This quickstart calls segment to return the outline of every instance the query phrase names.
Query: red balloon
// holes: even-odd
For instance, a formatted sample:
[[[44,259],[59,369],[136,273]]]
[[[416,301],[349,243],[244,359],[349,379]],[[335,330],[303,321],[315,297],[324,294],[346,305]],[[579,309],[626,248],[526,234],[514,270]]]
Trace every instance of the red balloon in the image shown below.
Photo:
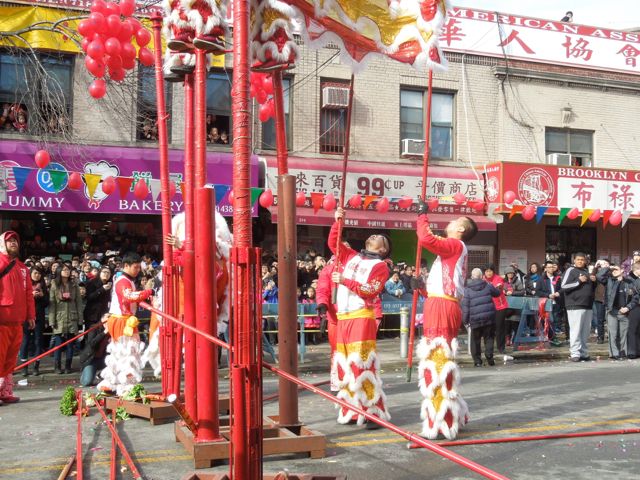
[[[134,17],[130,17],[126,19],[127,22],[131,24],[133,33],[137,32],[139,29],[144,28],[140,21]]]
[[[269,95],[273,95],[274,92],[273,81],[272,77],[269,75],[265,75],[263,79],[262,80],[262,87],[266,94]]]
[[[146,47],[142,47],[139,49],[138,56],[141,64],[145,66],[150,66],[154,65],[155,61],[155,59],[153,53]]]
[[[98,78],[102,78],[105,73],[105,64],[100,60],[96,60],[91,57],[87,56],[85,59],[85,65],[88,71],[94,76]]]
[[[169,185],[170,195],[170,199],[174,197],[177,192],[177,190],[176,183],[173,181],[171,181]]]
[[[84,19],[79,22],[77,27],[78,33],[84,37],[90,37],[95,31],[95,25],[92,20],[88,19]]]
[[[269,189],[267,189],[260,195],[259,200],[260,205],[264,208],[268,208],[272,206],[274,202],[273,192]]]
[[[252,83],[250,83],[250,96],[251,98],[255,98],[256,96],[256,88],[254,84]]]
[[[600,219],[601,215],[601,210],[599,209],[595,209],[589,217],[589,221],[593,222],[597,222]]]
[[[127,58],[130,58],[135,59],[137,53],[135,47],[130,43],[123,43],[125,44],[120,44],[121,48],[120,52],[118,54],[122,55],[123,61]]]
[[[229,204],[233,206],[234,204],[234,194],[233,189],[231,189],[228,196],[228,200]]]
[[[101,187],[104,194],[108,195],[112,194],[115,190],[116,186],[116,182],[114,178],[115,177],[109,176],[102,180]]]
[[[106,82],[102,79],[95,79],[89,87],[89,92],[92,97],[98,99],[103,98],[106,93]]]
[[[95,60],[101,61],[105,54],[105,47],[101,40],[94,40],[87,46],[87,55]]]
[[[128,58],[121,57],[122,63],[122,67],[126,70],[130,70],[134,68],[135,66],[135,58],[131,58],[127,57]]]
[[[109,70],[115,70],[123,68],[123,62],[121,57],[119,56],[109,56],[109,57],[106,62],[107,66],[111,69]]]
[[[90,10],[93,14],[94,12],[103,13],[105,10],[105,2],[102,0],[94,0],[91,5]]]
[[[110,55],[117,56],[121,54],[122,48],[120,41],[115,37],[111,37],[106,40],[104,45],[106,52]]]
[[[467,199],[466,200],[466,196],[463,193],[459,192],[454,195],[454,201],[457,205],[461,205],[465,203]]]
[[[622,215],[620,211],[614,211],[611,215],[609,221],[609,222],[612,226],[616,226],[621,224],[622,220]]]
[[[82,186],[83,184],[81,175],[77,172],[73,172],[69,175],[68,182],[68,188],[72,190],[79,190]]]
[[[481,201],[473,201],[475,202],[470,202],[470,206],[473,210],[477,212],[481,212],[483,211],[485,206],[485,202]]]
[[[413,198],[409,196],[404,196],[399,199],[397,203],[400,208],[406,209],[410,208],[413,203]]]
[[[102,13],[98,12],[94,12],[89,15],[89,19],[93,24],[94,28],[94,32],[99,33],[107,33],[107,26],[105,17]]]
[[[130,42],[132,36],[134,32],[133,27],[128,21],[121,22],[120,29],[118,34],[118,38],[122,41],[120,42]]]
[[[88,46],[91,42],[92,41],[88,38],[83,38],[81,41],[81,47],[83,51],[84,52],[86,53]]]
[[[353,208],[360,208],[362,205],[363,201],[362,196],[358,194],[355,194],[349,199],[348,204]]]
[[[116,69],[109,68],[109,78],[113,81],[114,81],[118,82],[123,81],[126,75],[126,71],[122,68]]]
[[[579,211],[578,208],[573,208],[568,212],[566,216],[570,219],[572,220],[576,219],[579,215]]]
[[[504,202],[507,204],[511,204],[515,201],[516,197],[516,193],[510,190],[508,191],[506,191],[503,196]]]
[[[298,207],[302,207],[305,205],[306,201],[306,196],[304,192],[298,192],[296,195],[296,206]]]
[[[119,6],[114,3],[108,2],[106,2],[105,5],[103,12],[105,16],[116,15],[114,16],[119,16],[120,14],[120,10]]]
[[[274,118],[275,118],[275,103],[273,98],[269,98],[265,103],[269,117]]]
[[[390,202],[389,204],[389,199],[387,197],[383,197],[377,202],[376,206],[376,210],[380,213],[385,213],[389,210]]]
[[[429,208],[429,210],[433,211],[434,210],[439,206],[439,200],[436,198],[432,198],[434,199],[430,199],[426,202]]]
[[[267,99],[267,93],[262,88],[256,87],[256,97],[255,97],[259,104],[264,104]]]
[[[135,32],[136,40],[137,43],[140,47],[144,47],[149,43],[151,39],[151,35],[149,31],[145,28],[144,27],[139,29]]]
[[[121,0],[119,7],[120,14],[126,17],[129,17],[134,13],[135,9],[135,0]]]
[[[323,209],[327,211],[331,211],[335,209],[337,204],[336,200],[333,194],[329,193],[330,194],[325,195],[322,204]]]
[[[531,220],[535,217],[536,213],[536,208],[533,206],[529,205],[524,208],[521,215],[523,219],[529,221]]]
[[[140,199],[144,199],[148,196],[149,192],[149,190],[146,181],[143,179],[139,179],[136,183],[135,187],[134,188],[134,194],[136,198]]]
[[[49,153],[45,150],[39,150],[35,155],[35,161],[36,165],[40,168],[44,168],[48,165],[50,161],[50,157]]]
[[[259,120],[264,123],[268,121],[271,117],[271,115],[267,104],[264,104],[259,107]]]
[[[109,34],[113,37],[118,36],[121,29],[122,22],[120,20],[120,16],[115,14],[110,14],[106,19]]]
[[[104,34],[100,33],[94,33],[92,37],[91,38],[92,42],[96,40],[104,44],[105,38]]]

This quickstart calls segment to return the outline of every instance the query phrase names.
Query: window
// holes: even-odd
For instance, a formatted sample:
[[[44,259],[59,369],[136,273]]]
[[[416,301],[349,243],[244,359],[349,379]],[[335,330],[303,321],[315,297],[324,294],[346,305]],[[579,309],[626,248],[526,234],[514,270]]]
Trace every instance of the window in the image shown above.
[[[266,122],[262,124],[262,149],[272,150],[276,150],[275,122],[275,118],[271,118]],[[291,79],[283,79],[284,106],[285,114],[285,121],[288,147],[290,148],[291,142],[291,133],[290,114],[290,93]]]
[[[141,65],[138,70],[138,91],[136,135],[137,139],[143,141],[158,141],[157,115],[156,88],[155,67],[146,67]],[[165,101],[167,113],[171,111],[171,84],[165,82]],[[171,132],[170,123],[170,115],[167,121],[167,128],[169,137]]]
[[[339,154],[343,154],[345,143],[349,83],[345,82],[321,82],[321,98],[322,104],[320,118],[320,153]]]
[[[226,73],[213,72],[209,74],[207,82],[207,100],[206,98],[207,110],[206,125],[209,144],[229,145],[231,141],[231,89],[230,78]]]
[[[547,157],[553,154],[568,154],[567,161],[556,161],[554,162],[574,166],[593,167],[593,131],[564,129],[546,128],[545,133],[545,145]]]
[[[37,53],[35,57],[21,51],[11,52],[1,51],[0,56],[0,130],[4,132],[59,135],[71,130],[72,89],[73,73],[73,56],[69,55]]]
[[[449,160],[453,159],[453,121],[454,93],[434,92],[432,96],[431,119],[431,139],[430,146],[432,158],[436,159]],[[424,140],[424,134],[425,128],[424,121],[426,114],[426,97],[424,91],[407,89],[401,89],[400,96],[400,139]]]
[[[588,255],[592,261],[595,261],[597,233],[596,228],[578,227],[566,227],[546,226],[545,247],[546,260],[550,260],[557,261],[562,268],[565,263],[572,263],[572,255],[576,252],[582,252]]]

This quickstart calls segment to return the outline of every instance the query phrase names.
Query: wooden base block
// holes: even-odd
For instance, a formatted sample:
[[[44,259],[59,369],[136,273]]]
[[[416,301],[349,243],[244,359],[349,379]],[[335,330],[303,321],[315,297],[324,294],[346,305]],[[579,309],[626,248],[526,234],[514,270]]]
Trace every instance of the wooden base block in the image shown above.
[[[311,458],[323,458],[326,453],[326,440],[325,436],[302,425],[298,425],[290,428],[274,425],[272,421],[266,419],[263,428],[263,456],[305,453]],[[229,453],[230,432],[229,428],[221,428],[220,433],[223,440],[215,442],[196,442],[193,433],[180,421],[176,421],[174,430],[176,441],[182,443],[186,450],[194,459],[194,468],[209,468],[228,459]]]

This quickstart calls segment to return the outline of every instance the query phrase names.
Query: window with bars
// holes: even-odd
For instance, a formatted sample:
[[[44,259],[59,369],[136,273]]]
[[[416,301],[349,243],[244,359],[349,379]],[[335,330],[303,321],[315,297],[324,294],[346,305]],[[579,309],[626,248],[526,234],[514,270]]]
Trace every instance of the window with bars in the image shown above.
[[[262,149],[269,150],[276,150],[275,119],[271,118],[266,122],[262,123]],[[283,83],[285,122],[286,127],[288,148],[291,148],[291,134],[290,111],[290,101],[291,79],[285,78],[282,83]]]
[[[547,155],[556,154],[566,154],[570,155],[570,166],[593,167],[593,131],[551,128],[547,127],[545,130],[545,149]]]
[[[0,131],[9,133],[40,134],[60,135],[71,130],[73,68],[74,60],[72,55],[52,53],[37,53],[33,55],[22,52],[0,51]]]
[[[434,91],[432,95],[430,145],[432,159],[453,160],[454,116],[454,93]],[[425,91],[421,90],[402,88],[400,92],[400,134],[401,144],[403,139],[424,140],[426,109],[427,96]]]
[[[320,136],[319,143],[320,153],[335,154],[340,154],[344,153],[346,130],[346,122],[348,103],[348,98],[349,82],[333,82],[325,81],[321,83],[321,102],[322,102],[320,114]]]
[[[142,141],[158,141],[157,116],[157,108],[155,80],[155,69],[152,67],[146,67],[141,65],[138,70],[138,93],[137,112],[136,135],[137,140]],[[171,102],[172,94],[171,83],[165,82],[165,101],[167,113],[171,111]],[[169,137],[171,132],[170,123],[171,116],[167,120],[168,133]]]

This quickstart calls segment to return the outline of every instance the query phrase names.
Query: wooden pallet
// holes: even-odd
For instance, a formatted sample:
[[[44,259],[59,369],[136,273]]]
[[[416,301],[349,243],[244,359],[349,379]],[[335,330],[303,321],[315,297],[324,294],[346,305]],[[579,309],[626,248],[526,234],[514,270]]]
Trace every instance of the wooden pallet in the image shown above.
[[[136,401],[122,400],[118,397],[106,397],[105,402],[105,407],[108,412],[119,407],[123,407],[130,416],[139,418],[148,419],[152,425],[160,425],[169,423],[176,420],[179,416],[173,405],[165,402],[155,401],[145,404],[140,401]],[[219,412],[221,416],[229,414],[229,396],[219,397]]]
[[[267,419],[263,425],[263,455],[276,455],[306,453],[311,459],[323,458],[326,453],[326,439],[324,435],[301,425],[286,427],[275,425],[272,421]],[[194,458],[194,467],[198,469],[205,468],[210,468],[217,464],[227,460],[229,456],[230,430],[222,427],[220,432],[222,440],[214,442],[196,442],[193,433],[180,421],[176,421],[174,430],[177,443],[182,443],[186,450]]]

